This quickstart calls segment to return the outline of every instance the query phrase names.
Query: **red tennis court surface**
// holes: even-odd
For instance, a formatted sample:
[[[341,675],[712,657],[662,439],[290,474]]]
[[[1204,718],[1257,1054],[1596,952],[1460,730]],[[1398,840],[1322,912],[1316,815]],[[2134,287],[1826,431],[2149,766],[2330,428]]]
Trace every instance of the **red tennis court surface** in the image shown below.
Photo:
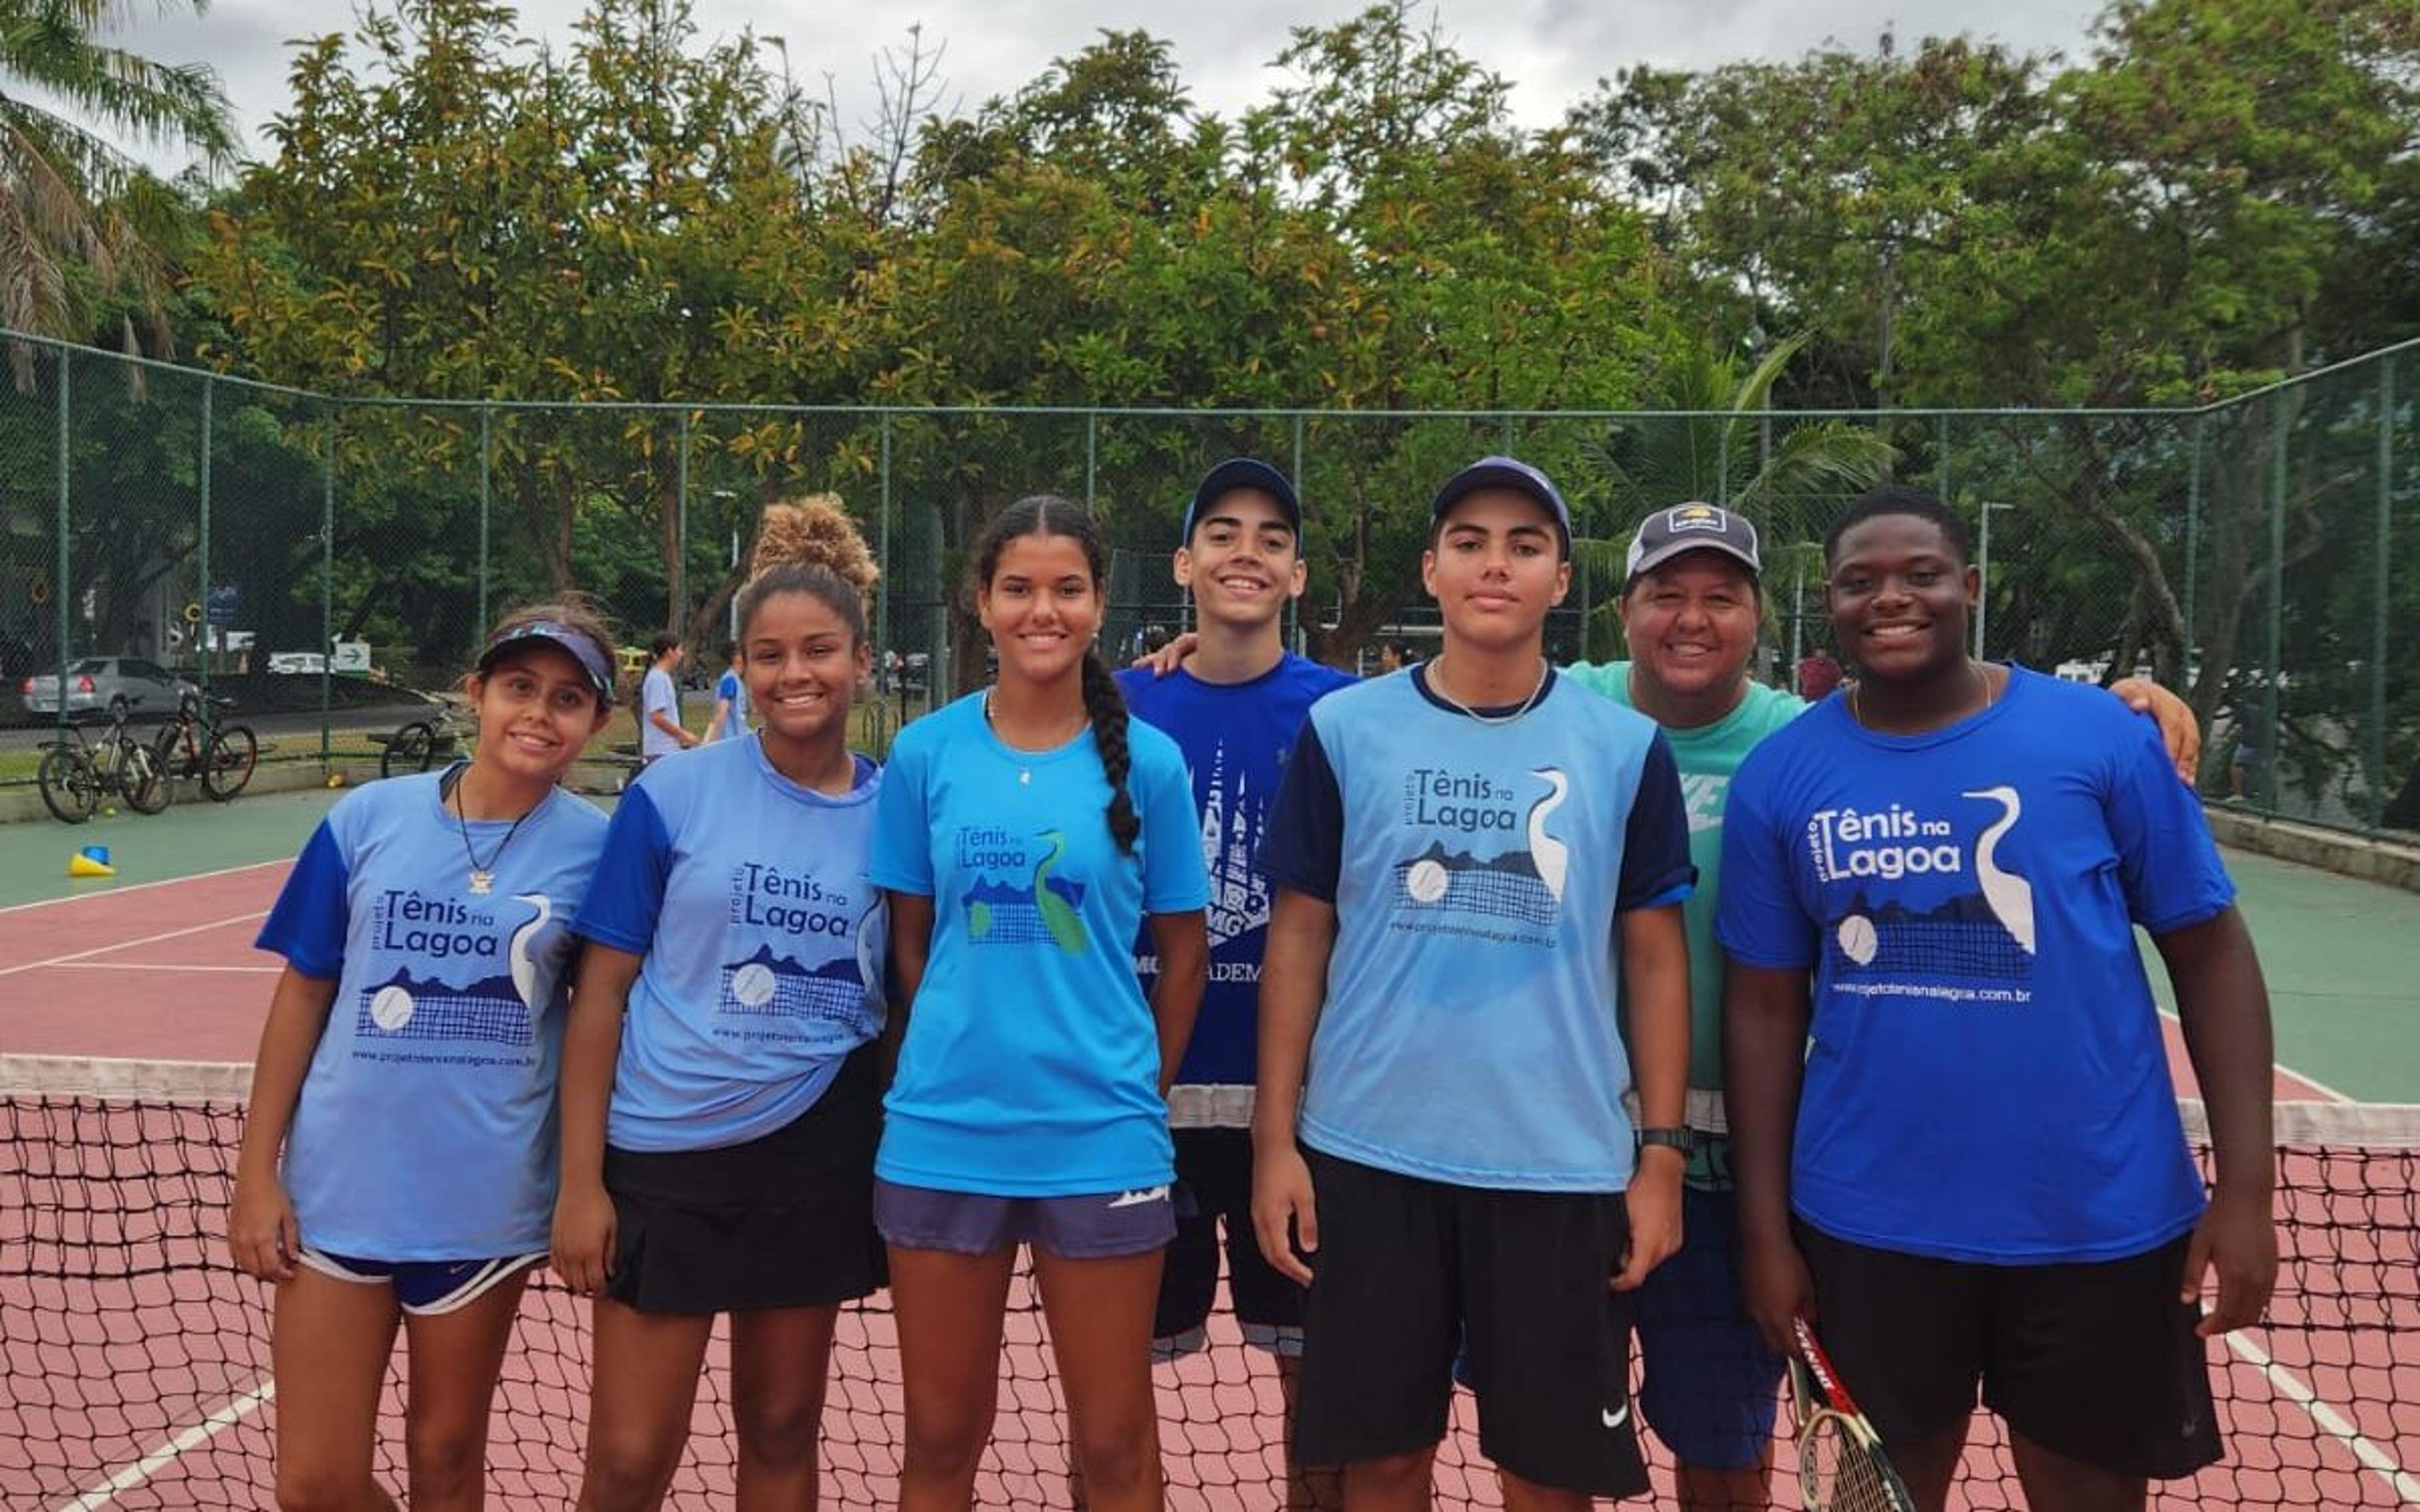
[[[263,1289],[225,1267],[221,1224],[238,1128],[230,1093],[210,1107],[11,1097],[0,1153],[0,1504],[14,1508],[269,1506],[272,1420]],[[2377,1507],[2420,1505],[2420,1477],[2407,1468],[2420,1443],[2420,1257],[2413,1240],[2420,1156],[2410,1149],[2296,1149],[2284,1159],[2280,1205],[2288,1260],[2270,1325],[2215,1346],[2231,1461],[2161,1497],[2160,1506]],[[287,866],[279,862],[0,912],[0,1053],[230,1062],[250,1056],[277,964],[249,948]],[[1219,1317],[1207,1349],[1158,1370],[1162,1443],[1175,1507],[1238,1508],[1282,1504],[1282,1416],[1270,1363]],[[585,1327],[574,1300],[542,1281],[527,1302],[494,1422],[490,1504],[520,1508],[567,1505],[576,1482],[587,1368]],[[879,1507],[893,1502],[899,1423],[892,1319],[878,1304],[845,1319],[826,1424],[826,1505]],[[1061,1410],[1038,1317],[1021,1295],[1004,1364],[998,1441],[982,1489],[988,1506],[1068,1506]],[[696,1439],[672,1504],[725,1507],[732,1498],[727,1377],[717,1365],[702,1390]],[[1438,1477],[1443,1504],[1496,1505],[1495,1489],[1477,1456],[1470,1398],[1462,1397]],[[1983,1419],[1955,1505],[1978,1511],[2021,1506],[1995,1424]],[[391,1391],[382,1450],[386,1481],[399,1489],[400,1398]],[[2280,1071],[2280,1098],[2327,1099],[2328,1089]],[[1658,1501],[1669,1504],[1669,1477],[1658,1463]]]

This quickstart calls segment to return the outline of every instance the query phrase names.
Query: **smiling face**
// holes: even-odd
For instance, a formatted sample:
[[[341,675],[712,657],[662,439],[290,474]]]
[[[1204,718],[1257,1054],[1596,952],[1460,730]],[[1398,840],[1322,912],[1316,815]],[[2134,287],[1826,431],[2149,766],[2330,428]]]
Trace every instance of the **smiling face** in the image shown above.
[[[1855,524],[1840,535],[1829,563],[1828,603],[1837,642],[1870,679],[1892,683],[1916,683],[1963,666],[1970,616],[1980,591],[1979,571],[1961,560],[1956,547],[1934,521],[1911,514],[1877,514]]]
[[[517,779],[553,782],[566,772],[609,715],[584,671],[569,653],[541,641],[500,655],[486,671],[470,679],[468,687],[479,720],[475,760]]]
[[[845,619],[812,592],[791,591],[769,594],[754,607],[744,630],[739,653],[750,700],[769,737],[804,744],[845,739],[847,717],[857,686],[871,671],[871,648],[857,639]]]
[[[1191,593],[1202,618],[1240,629],[1253,629],[1276,622],[1286,601],[1302,594],[1307,575],[1293,525],[1278,501],[1258,488],[1237,488],[1218,498],[1202,515],[1187,546],[1175,553],[1174,580]]]
[[[1492,488],[1477,490],[1454,503],[1438,528],[1433,548],[1422,555],[1422,579],[1452,634],[1484,650],[1510,650],[1540,634],[1547,611],[1561,601],[1569,585],[1570,564],[1562,558],[1555,517],[1544,504],[1516,490]]]
[[[1028,533],[1005,541],[990,576],[976,595],[979,617],[998,651],[1001,678],[1046,685],[1079,672],[1081,661],[1102,620],[1104,606],[1101,589],[1092,572],[1081,542],[1070,535]]]
[[[1735,688],[1744,677],[1756,644],[1761,610],[1755,579],[1739,560],[1720,551],[1699,550],[1685,553],[1638,576],[1618,605],[1636,673],[1675,698],[1693,698]]]

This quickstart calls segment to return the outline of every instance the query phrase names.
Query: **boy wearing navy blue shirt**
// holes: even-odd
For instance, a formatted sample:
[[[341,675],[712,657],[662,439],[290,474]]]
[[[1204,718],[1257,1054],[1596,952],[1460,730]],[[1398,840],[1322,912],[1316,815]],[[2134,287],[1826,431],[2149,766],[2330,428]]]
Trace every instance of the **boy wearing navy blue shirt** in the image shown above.
[[[1718,934],[1730,958],[1724,1011],[1728,1102],[1749,1311],[1778,1348],[1795,1313],[1807,1312],[1921,1505],[1943,1505],[1978,1395],[2007,1420],[2030,1505],[2096,1512],[2143,1506],[2149,1479],[2185,1476],[2219,1457],[2203,1340],[2257,1319],[2274,1276],[2270,1023],[2258,964],[2198,807],[2149,730],[2109,697],[1966,656],[1968,613],[1981,588],[1961,517],[1927,494],[1886,486],[1854,503],[1825,543],[1836,641],[1861,669],[1860,682],[1765,739],[1738,769],[1726,810]],[[2209,1104],[2218,1179],[2210,1201],[2183,1139],[2157,1016],[2132,932],[2139,923],[2155,940],[2175,985],[2188,1049]],[[2207,1318],[2197,1308],[2205,1271],[2216,1268],[2219,1298]]]
[[[1239,457],[1221,462],[1202,478],[1188,506],[1172,571],[1196,606],[1198,630],[1191,651],[1164,677],[1141,667],[1116,674],[1130,713],[1175,739],[1190,771],[1210,881],[1208,985],[1170,1101],[1178,1178],[1194,1200],[1193,1211],[1181,1213],[1163,1273],[1154,1335],[1171,1353],[1198,1347],[1218,1288],[1222,1221],[1231,1299],[1247,1339],[1277,1353],[1282,1392],[1291,1399],[1300,1351],[1300,1289],[1262,1257],[1252,1231],[1249,1126],[1255,1072],[1257,990],[1273,888],[1258,868],[1259,853],[1284,765],[1312,703],[1356,678],[1284,650],[1282,612],[1305,589],[1300,503],[1289,478],[1264,462]],[[1148,985],[1157,970],[1148,935],[1137,945],[1137,970]],[[1290,1489],[1291,1504],[1305,1504],[1314,1493],[1299,1484]]]
[[[1543,621],[1569,587],[1570,514],[1549,480],[1522,462],[1496,456],[1457,472],[1435,496],[1423,577],[1444,617],[1444,651],[1428,663],[1333,693],[1311,707],[1261,850],[1277,892],[1262,975],[1253,1213],[1263,1254],[1305,1285],[1305,1354],[1294,1448],[1301,1463],[1343,1465],[1348,1504],[1423,1504],[1447,1412],[1456,1344],[1466,1339],[1484,1451],[1497,1463],[1511,1505],[1576,1509],[1645,1489],[1628,1396],[1627,1293],[1679,1245],[1688,1022],[1686,954],[1679,906],[1693,886],[1686,819],[1670,748],[1645,717],[1564,686],[1543,656]],[[1622,1105],[1634,1090],[1645,1128],[1633,1130]],[[1628,1006],[1628,1046],[1616,1015],[1617,995]]]

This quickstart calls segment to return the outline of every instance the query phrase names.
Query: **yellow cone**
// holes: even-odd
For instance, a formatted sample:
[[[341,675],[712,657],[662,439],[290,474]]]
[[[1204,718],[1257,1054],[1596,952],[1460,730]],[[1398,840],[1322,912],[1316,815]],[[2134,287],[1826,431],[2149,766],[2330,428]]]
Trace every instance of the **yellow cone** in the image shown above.
[[[108,877],[116,875],[114,866],[97,860],[79,852],[70,857],[66,873],[71,877]]]

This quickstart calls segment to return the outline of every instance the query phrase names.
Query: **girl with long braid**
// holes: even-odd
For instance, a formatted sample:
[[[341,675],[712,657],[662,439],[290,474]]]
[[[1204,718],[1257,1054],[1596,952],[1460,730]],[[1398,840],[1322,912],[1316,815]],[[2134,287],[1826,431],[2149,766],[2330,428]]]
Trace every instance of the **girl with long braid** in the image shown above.
[[[907,1410],[902,1512],[967,1508],[991,1425],[1007,1290],[1018,1246],[1029,1243],[1070,1416],[1074,1457],[1093,1512],[1158,1507],[1161,1485],[1148,1350],[1164,1246],[1174,1232],[1172,1149],[1164,1099],[1189,1034],[1204,979],[1206,882],[1188,777],[1174,742],[1147,725],[1134,724],[1094,642],[1103,616],[1106,552],[1096,522],[1071,501],[1041,495],[1013,504],[985,531],[976,553],[973,597],[999,656],[997,683],[906,728],[893,748],[877,810],[872,876],[890,895],[893,1000],[908,1011],[876,1172],[875,1218],[888,1242]],[[1136,980],[1132,947],[1147,918],[1160,966],[1148,1004]]]
[[[837,1308],[878,1286],[880,1255],[870,1207],[877,1116],[884,904],[866,874],[878,772],[845,745],[852,697],[872,668],[863,605],[876,567],[837,500],[768,508],[738,612],[742,658],[760,730],[647,768],[614,811],[597,874],[573,927],[587,941],[570,1012],[562,1081],[562,1180],[551,1242],[554,1264],[576,1292],[595,1297],[596,1354],[581,1509],[658,1507],[687,1445],[699,1371],[716,1313],[729,1312],[739,1507],[807,1509],[816,1504],[818,1432]]]

